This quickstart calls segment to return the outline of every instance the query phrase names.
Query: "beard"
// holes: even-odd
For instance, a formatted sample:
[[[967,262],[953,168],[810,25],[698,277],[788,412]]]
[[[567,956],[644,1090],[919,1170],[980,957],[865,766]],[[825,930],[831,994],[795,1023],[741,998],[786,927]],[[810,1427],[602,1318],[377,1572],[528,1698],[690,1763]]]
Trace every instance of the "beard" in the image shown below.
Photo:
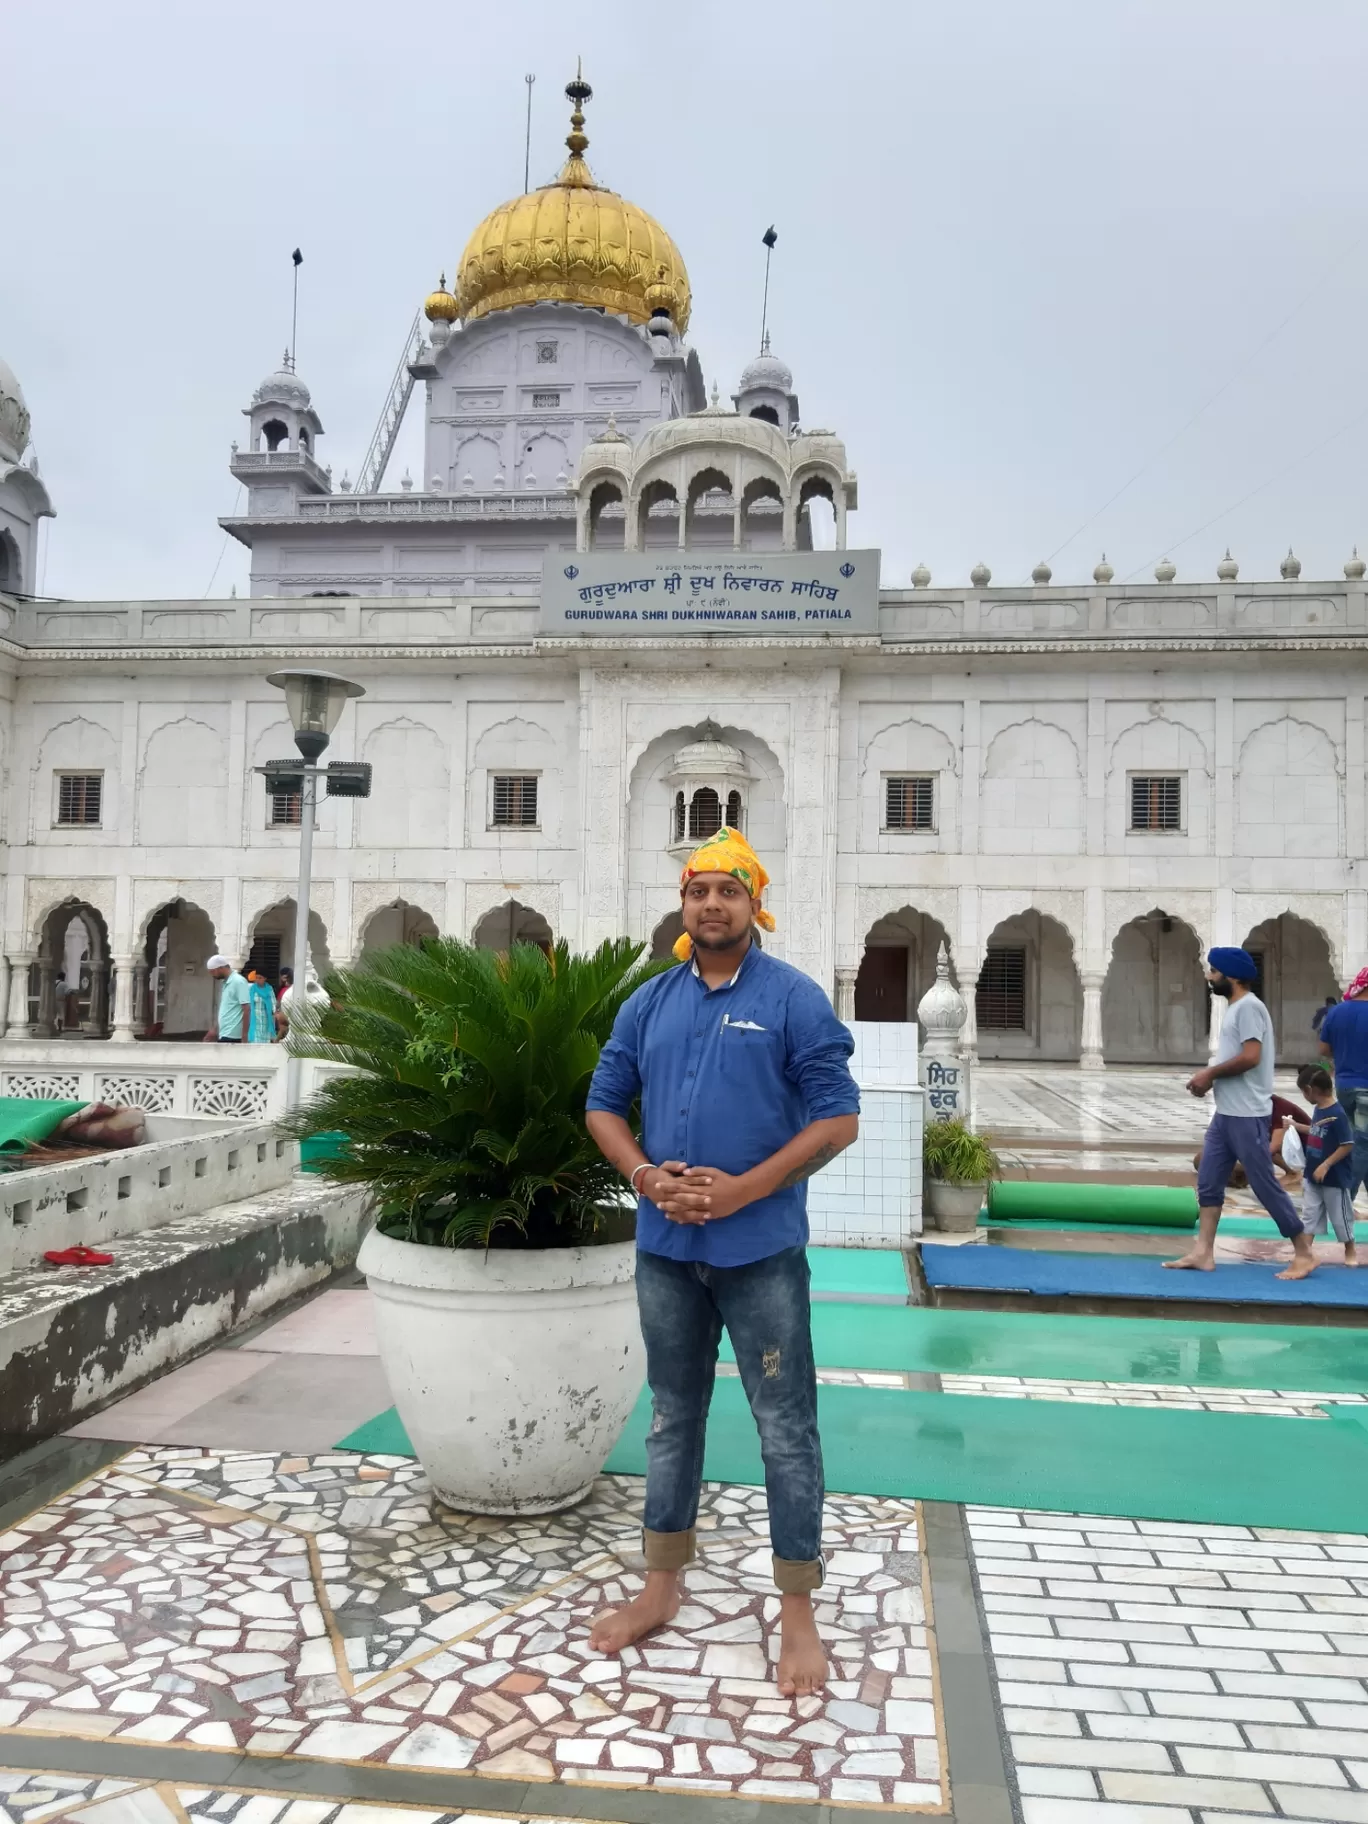
[[[749,928],[735,934],[721,935],[714,933],[691,934],[695,949],[704,951],[721,952],[737,947],[749,936]]]
[[[1229,978],[1222,975],[1215,980],[1210,982],[1209,986],[1213,994],[1222,998],[1230,998],[1233,991],[1233,983]]]

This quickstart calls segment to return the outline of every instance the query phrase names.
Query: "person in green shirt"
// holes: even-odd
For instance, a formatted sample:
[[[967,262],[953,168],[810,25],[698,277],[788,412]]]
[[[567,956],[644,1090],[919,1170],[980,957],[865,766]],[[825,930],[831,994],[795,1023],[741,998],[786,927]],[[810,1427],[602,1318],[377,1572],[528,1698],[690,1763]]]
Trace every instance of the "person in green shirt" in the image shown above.
[[[208,959],[206,966],[210,975],[222,984],[218,1002],[216,1019],[204,1036],[206,1042],[242,1042],[246,1036],[250,997],[249,984],[227,956],[217,953]]]

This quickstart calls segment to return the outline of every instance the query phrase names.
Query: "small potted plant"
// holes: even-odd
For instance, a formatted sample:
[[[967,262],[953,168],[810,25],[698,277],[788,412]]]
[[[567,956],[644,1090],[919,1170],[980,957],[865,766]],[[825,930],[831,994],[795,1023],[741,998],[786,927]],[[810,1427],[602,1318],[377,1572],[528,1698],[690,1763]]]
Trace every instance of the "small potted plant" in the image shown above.
[[[991,1180],[1000,1174],[1000,1162],[985,1137],[976,1133],[961,1119],[947,1119],[929,1123],[924,1135],[923,1160],[927,1215],[930,1226],[943,1231],[966,1231],[974,1229]]]
[[[292,1022],[291,1043],[298,1054],[347,1067],[282,1125],[300,1140],[332,1140],[312,1166],[328,1180],[369,1187],[377,1217],[357,1260],[373,1294],[380,1355],[399,1416],[439,1498],[462,1512],[529,1515],[558,1511],[586,1496],[628,1418],[645,1378],[635,1301],[635,1199],[587,1135],[583,1114],[589,1081],[618,1009],[639,984],[666,964],[641,961],[643,945],[616,940],[585,956],[520,944],[501,954],[449,939],[427,939],[420,948],[396,945],[328,978],[329,1007]]]

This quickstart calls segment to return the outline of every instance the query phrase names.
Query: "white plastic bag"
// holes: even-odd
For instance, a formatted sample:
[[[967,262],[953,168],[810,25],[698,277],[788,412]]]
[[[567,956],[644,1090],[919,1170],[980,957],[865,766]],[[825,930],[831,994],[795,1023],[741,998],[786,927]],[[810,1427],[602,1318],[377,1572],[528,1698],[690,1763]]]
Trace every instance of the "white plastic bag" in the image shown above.
[[[1302,1172],[1305,1166],[1305,1153],[1301,1135],[1295,1126],[1289,1125],[1283,1129],[1281,1155],[1284,1168],[1292,1172]]]

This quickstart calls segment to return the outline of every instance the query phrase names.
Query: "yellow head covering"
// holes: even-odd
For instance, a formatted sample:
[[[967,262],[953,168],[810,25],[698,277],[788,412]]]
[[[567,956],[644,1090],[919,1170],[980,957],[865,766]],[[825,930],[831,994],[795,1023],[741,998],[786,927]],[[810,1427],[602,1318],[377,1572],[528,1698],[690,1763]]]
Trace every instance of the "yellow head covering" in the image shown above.
[[[758,900],[769,881],[769,876],[750,845],[740,833],[723,825],[690,856],[681,873],[681,893],[691,877],[706,873],[725,873],[739,879],[747,888],[753,900]],[[681,961],[688,961],[693,954],[693,941],[686,931],[673,945],[673,954]],[[765,930],[772,931],[776,928],[773,916],[765,908],[756,906],[753,920]]]

